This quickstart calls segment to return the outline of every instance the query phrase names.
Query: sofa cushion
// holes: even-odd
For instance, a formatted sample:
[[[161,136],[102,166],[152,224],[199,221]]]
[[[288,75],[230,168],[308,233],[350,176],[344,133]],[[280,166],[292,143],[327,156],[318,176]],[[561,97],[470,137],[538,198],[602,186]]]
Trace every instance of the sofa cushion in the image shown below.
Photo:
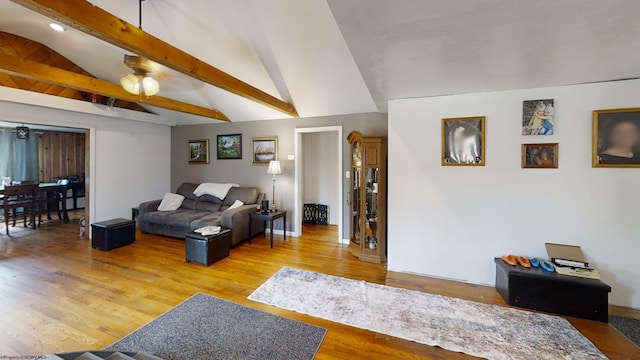
[[[237,200],[226,210],[229,210],[243,206],[245,204],[242,201],[238,200]]]
[[[206,226],[220,226],[221,222],[221,213],[212,213],[194,220],[190,223],[190,230],[198,229],[198,228]]]
[[[182,208],[177,210],[171,211],[166,211],[160,212],[160,211],[148,213],[146,215],[146,220],[152,223],[165,225],[170,226],[178,226],[188,228],[193,221],[208,215],[209,213],[203,211],[183,209]]]
[[[212,202],[200,201],[196,203],[195,208],[197,210],[205,211],[210,212],[216,212],[220,211],[221,205],[221,201],[218,200],[218,202]]]
[[[229,191],[223,202],[223,205],[228,207],[235,203],[236,199],[246,204],[255,204],[257,200],[259,193],[258,189],[253,187],[232,187]]]
[[[181,205],[184,199],[184,196],[177,194],[170,193],[166,193],[159,206],[158,207],[158,211],[170,211],[178,209]]]
[[[193,193],[199,184],[191,183],[182,183],[175,192],[185,197],[187,199],[198,201],[198,197]]]

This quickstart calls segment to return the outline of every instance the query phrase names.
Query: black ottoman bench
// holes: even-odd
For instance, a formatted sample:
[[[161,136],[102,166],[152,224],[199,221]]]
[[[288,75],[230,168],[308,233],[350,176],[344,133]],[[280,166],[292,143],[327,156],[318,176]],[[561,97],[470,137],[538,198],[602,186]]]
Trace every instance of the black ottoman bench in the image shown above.
[[[92,230],[92,235],[91,244],[92,248],[98,249],[103,251],[107,251],[119,247],[131,244],[135,241],[135,221],[121,218],[114,219],[91,224]]]
[[[610,286],[599,280],[570,276],[547,272],[539,268],[526,269],[519,266],[510,266],[504,263],[501,258],[495,258],[496,268],[496,289],[508,305],[568,316],[604,322],[608,322],[608,295],[611,290]]]
[[[196,262],[208,266],[217,261],[230,255],[229,254],[231,243],[231,229],[222,228],[219,233],[210,235],[204,235],[193,232],[188,233],[185,237],[185,257],[187,262]]]

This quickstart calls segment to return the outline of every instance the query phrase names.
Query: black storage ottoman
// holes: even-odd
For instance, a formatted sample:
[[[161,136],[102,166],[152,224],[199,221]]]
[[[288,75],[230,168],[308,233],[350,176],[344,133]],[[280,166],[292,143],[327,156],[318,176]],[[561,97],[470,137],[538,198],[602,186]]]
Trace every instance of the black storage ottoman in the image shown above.
[[[562,315],[604,322],[608,322],[608,295],[611,290],[610,286],[599,280],[570,276],[547,272],[539,268],[532,268],[526,269],[519,266],[510,266],[504,263],[501,258],[495,258],[496,268],[496,288],[498,292],[508,305]]]
[[[119,218],[91,224],[92,230],[92,235],[91,244],[92,248],[98,249],[104,251],[108,251],[115,248],[131,244],[135,241],[135,221]]]
[[[187,262],[196,262],[208,266],[217,261],[230,255],[229,254],[231,243],[231,230],[223,228],[219,233],[210,235],[203,235],[193,232],[188,233],[185,238],[185,257]]]

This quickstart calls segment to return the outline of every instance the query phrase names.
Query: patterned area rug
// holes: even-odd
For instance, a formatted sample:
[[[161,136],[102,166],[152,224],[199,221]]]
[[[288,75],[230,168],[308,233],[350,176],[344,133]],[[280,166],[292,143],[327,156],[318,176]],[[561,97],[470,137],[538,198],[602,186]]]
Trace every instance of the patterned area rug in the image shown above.
[[[244,359],[313,359],[326,334],[326,329],[261,311],[201,293],[198,293],[129,335],[110,346],[105,350],[134,352],[143,351],[167,360]]]
[[[525,311],[375,284],[291,268],[284,267],[249,296],[249,299],[282,308],[400,338],[488,359],[564,359],[581,360],[606,358],[591,342],[582,335],[564,318]]]

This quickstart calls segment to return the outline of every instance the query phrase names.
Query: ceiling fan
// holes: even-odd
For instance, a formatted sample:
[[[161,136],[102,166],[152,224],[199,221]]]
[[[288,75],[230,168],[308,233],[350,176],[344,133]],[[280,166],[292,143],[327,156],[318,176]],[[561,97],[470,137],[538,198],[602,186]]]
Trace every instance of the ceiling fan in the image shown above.
[[[124,54],[124,64],[128,67],[133,70],[133,73],[125,76],[120,79],[120,82],[125,91],[135,95],[140,95],[151,96],[156,95],[159,91],[159,82],[148,74],[159,71],[159,65],[144,57],[135,55],[130,55]],[[142,29],[142,4],[144,0],[139,0],[139,28]]]
[[[123,88],[128,92],[135,95],[140,95],[151,96],[156,95],[159,91],[159,82],[149,74],[159,71],[159,65],[144,57],[135,55],[128,55],[124,54],[124,64],[134,72],[121,78],[120,82]]]

